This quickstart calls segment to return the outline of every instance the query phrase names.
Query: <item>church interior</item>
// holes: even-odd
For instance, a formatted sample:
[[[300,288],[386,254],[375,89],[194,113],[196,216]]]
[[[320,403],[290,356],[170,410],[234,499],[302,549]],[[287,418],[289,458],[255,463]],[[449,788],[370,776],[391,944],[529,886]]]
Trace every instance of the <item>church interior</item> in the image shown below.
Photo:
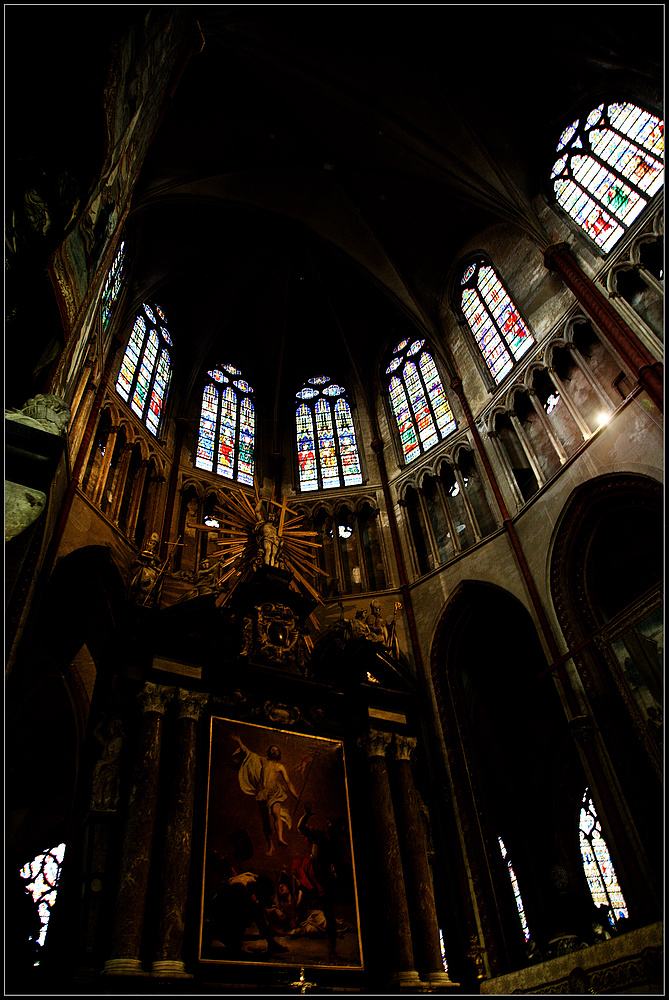
[[[663,6],[66,6],[6,5],[5,984],[9,994],[404,993],[663,993],[663,745]]]

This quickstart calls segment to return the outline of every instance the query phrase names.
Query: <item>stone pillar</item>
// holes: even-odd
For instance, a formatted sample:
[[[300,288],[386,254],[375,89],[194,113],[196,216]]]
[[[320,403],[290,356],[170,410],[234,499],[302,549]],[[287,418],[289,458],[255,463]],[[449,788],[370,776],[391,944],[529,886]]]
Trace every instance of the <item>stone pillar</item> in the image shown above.
[[[109,432],[105,446],[105,453],[98,474],[98,478],[92,493],[92,502],[96,505],[100,505],[106,484],[116,444],[116,440],[120,427],[118,426],[112,426]]]
[[[546,413],[540,401],[537,392],[532,388],[527,390],[536,414],[548,438],[556,452],[562,465],[568,461],[568,456],[564,447],[555,433]]]
[[[583,271],[571,255],[569,245],[563,242],[548,247],[543,254],[546,268],[557,273],[601,331],[623,362],[636,376],[639,384],[659,409],[663,410],[663,364],[656,360],[612,304]]]
[[[162,870],[158,947],[151,971],[153,975],[183,978],[187,976],[182,956],[191,852],[195,786],[196,730],[198,720],[208,698],[207,694],[179,689],[177,695],[178,728],[177,741],[176,772],[173,776],[168,805],[166,838]]]
[[[149,460],[143,459],[140,464],[133,485],[133,489],[124,533],[128,538],[132,538],[136,530],[137,522],[146,478],[150,463]]]
[[[545,484],[546,480],[534,450],[528,439],[518,415],[511,409],[509,413],[510,420],[523,451],[535,476],[539,489]]]
[[[125,833],[120,866],[119,882],[112,936],[111,955],[102,972],[112,975],[143,975],[139,957],[148,885],[158,793],[159,766],[162,735],[163,713],[175,689],[147,682],[140,696],[143,712],[132,784],[129,798]]]
[[[455,462],[452,466],[454,475],[459,488],[462,501],[471,524],[475,539],[477,541],[481,540],[481,534],[477,519],[466,491],[466,486],[462,472]]]
[[[422,979],[434,985],[455,987],[443,967],[431,869],[428,861],[426,838],[410,765],[410,757],[417,744],[416,738],[395,735],[391,751],[392,767],[395,786],[394,806],[406,880],[406,889],[415,961]]]
[[[109,512],[109,518],[117,525],[118,521],[131,459],[134,443],[126,443],[117,467],[117,473],[113,488],[114,495],[111,508]]]
[[[382,881],[381,887],[382,897],[379,912],[386,917],[388,969],[390,982],[402,987],[420,986],[420,978],[415,970],[404,878],[385,756],[386,749],[391,740],[391,734],[372,730],[358,740],[358,744],[368,757],[370,778],[371,808],[377,839]]]
[[[554,367],[549,367],[547,370],[550,378],[558,394],[564,403],[586,442],[592,436],[592,432],[576,405],[571,395],[558,375]]]
[[[581,354],[576,344],[569,340],[567,347],[574,362],[592,388],[607,413],[611,413],[615,407],[610,398],[608,397],[600,383]]]
[[[441,562],[438,551],[434,535],[432,524],[430,519],[424,492],[422,487],[416,487],[416,494],[417,494],[423,522],[425,527],[426,540],[429,551],[432,557],[432,563],[431,570],[439,566]]]

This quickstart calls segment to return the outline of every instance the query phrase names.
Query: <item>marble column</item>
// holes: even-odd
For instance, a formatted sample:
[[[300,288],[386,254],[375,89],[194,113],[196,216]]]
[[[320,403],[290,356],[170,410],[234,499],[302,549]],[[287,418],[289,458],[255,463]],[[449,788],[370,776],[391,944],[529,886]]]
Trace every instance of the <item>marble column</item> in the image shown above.
[[[151,969],[153,975],[182,978],[187,977],[182,955],[192,842],[192,832],[195,790],[196,740],[197,722],[208,699],[208,694],[179,689],[177,693],[177,737],[176,772],[173,776],[168,807],[166,836],[162,871],[157,954]]]
[[[382,894],[380,912],[386,919],[387,947],[389,979],[392,984],[403,987],[420,986],[421,981],[414,967],[411,932],[401,857],[385,756],[386,749],[392,738],[391,734],[372,730],[358,740],[358,744],[368,757],[370,780],[370,803],[377,839]]]
[[[399,839],[402,850],[403,867],[406,879],[406,893],[411,926],[415,962],[422,979],[434,985],[455,987],[443,966],[431,869],[428,860],[426,838],[411,770],[410,758],[417,742],[415,738],[395,734],[390,752],[395,792],[393,799]]]
[[[112,975],[143,975],[139,957],[147,895],[158,793],[159,767],[164,713],[168,702],[173,697],[174,689],[146,682],[140,697],[143,713],[137,750],[137,756],[129,798],[112,935],[111,955],[102,972]]]

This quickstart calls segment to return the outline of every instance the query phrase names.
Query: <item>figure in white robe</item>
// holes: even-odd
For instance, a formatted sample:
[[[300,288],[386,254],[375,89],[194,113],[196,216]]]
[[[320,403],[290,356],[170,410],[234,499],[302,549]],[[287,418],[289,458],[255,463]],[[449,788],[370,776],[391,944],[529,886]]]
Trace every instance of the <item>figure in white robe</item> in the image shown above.
[[[288,810],[285,805],[289,792],[297,799],[298,795],[281,760],[281,752],[277,746],[269,746],[265,759],[248,749],[237,734],[231,734],[244,755],[238,775],[240,787],[244,793],[255,797],[259,807],[264,835],[267,843],[267,855],[272,855],[274,851],[273,831],[279,844],[288,846],[283,833],[292,827],[292,821]]]

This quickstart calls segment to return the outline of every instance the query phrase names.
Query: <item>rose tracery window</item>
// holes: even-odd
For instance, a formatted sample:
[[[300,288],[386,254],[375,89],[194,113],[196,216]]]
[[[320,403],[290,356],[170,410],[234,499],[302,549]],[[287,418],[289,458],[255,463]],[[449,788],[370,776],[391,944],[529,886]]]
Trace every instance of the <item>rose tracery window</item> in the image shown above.
[[[142,421],[154,436],[158,435],[171,377],[171,354],[172,341],[166,326],[165,316],[159,305],[144,303],[135,320],[122,362],[116,385],[116,391]]]
[[[241,377],[242,373],[232,365],[225,365],[208,371],[208,379],[203,392],[195,466],[251,486],[254,482],[255,407],[252,387]]]
[[[481,258],[466,267],[461,277],[460,307],[488,369],[496,384],[500,384],[514,366],[534,344],[534,338],[502,284],[494,269],[485,259]]]
[[[416,459],[456,429],[456,424],[436,365],[424,339],[411,340],[403,339],[395,347],[385,374],[390,377],[389,384],[390,403],[399,433],[404,459],[407,464]]]
[[[558,203],[577,224],[605,252],[610,251],[663,185],[663,121],[631,103],[603,104],[594,109],[583,119],[576,119],[561,135],[556,150],[559,155],[552,169],[551,178]]]
[[[300,491],[309,491],[362,484],[362,472],[354,424],[344,388],[326,376],[316,376],[308,380],[297,394],[296,429]]]

